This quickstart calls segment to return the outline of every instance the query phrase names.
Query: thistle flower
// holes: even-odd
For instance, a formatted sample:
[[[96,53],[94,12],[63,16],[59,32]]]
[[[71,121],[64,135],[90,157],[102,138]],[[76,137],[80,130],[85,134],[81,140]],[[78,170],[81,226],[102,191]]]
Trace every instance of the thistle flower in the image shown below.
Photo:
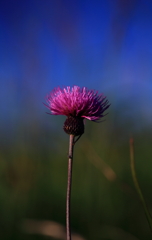
[[[77,86],[73,86],[71,89],[68,85],[68,87],[62,89],[59,87],[54,89],[46,98],[48,105],[45,104],[47,108],[51,111],[50,115],[63,115],[67,116],[67,118],[64,124],[64,131],[69,134],[71,134],[75,136],[82,135],[84,132],[84,121],[82,120],[86,119],[97,122],[100,118],[104,117],[103,112],[110,106],[108,100],[101,94],[98,95],[98,91],[93,90],[89,90],[85,87],[81,88]]]
[[[81,88],[77,86],[73,86],[72,88],[68,87],[62,89],[59,87],[54,89],[50,94],[46,96],[46,100],[49,105],[45,104],[50,111],[52,115],[64,115],[68,117],[65,122],[63,128],[66,133],[70,135],[69,140],[69,145],[68,168],[67,192],[66,203],[66,236],[67,236],[66,240],[71,240],[70,212],[71,187],[72,179],[72,172],[73,154],[74,146],[77,141],[84,132],[84,119],[86,119],[97,122],[102,118],[104,113],[106,109],[110,106],[108,100],[102,94],[98,94],[98,91],[93,90],[89,90],[85,87]],[[75,136],[79,137],[75,140]]]

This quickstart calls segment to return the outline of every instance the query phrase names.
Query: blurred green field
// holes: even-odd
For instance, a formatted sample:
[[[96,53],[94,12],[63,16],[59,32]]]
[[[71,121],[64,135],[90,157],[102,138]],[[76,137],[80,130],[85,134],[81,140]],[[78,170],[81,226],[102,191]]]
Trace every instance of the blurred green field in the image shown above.
[[[152,139],[152,133],[150,129],[143,128],[141,132],[130,133],[130,124],[126,124],[118,123],[108,116],[104,122],[99,124],[86,121],[85,128],[85,133],[75,145],[74,154],[73,175],[72,190],[71,219],[72,231],[84,237],[80,239],[93,240],[150,240],[152,237],[142,206],[134,188],[130,169],[129,138],[133,135],[135,142],[135,155],[137,176],[150,211],[152,212],[152,195],[151,191],[152,181],[151,168],[152,170],[152,149],[151,145]],[[10,139],[2,135],[1,140],[0,163],[0,235],[2,240],[23,240],[64,239],[64,237],[53,238],[51,224],[56,222],[56,236],[58,236],[58,228],[65,227],[65,204],[67,177],[68,143],[68,136],[62,130],[64,118],[62,117],[49,116],[50,128],[46,127],[38,123],[24,124],[15,128],[13,138]],[[58,129],[51,127],[51,121],[57,121]]]

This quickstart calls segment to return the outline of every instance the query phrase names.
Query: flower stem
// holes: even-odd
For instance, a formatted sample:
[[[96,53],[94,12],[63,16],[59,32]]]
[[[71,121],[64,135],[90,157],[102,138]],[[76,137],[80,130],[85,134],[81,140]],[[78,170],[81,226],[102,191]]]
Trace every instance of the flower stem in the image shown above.
[[[75,144],[74,139],[74,135],[70,135],[69,142],[69,151],[68,168],[68,173],[67,188],[66,205],[66,228],[67,240],[71,240],[71,234],[70,217],[70,208],[71,192],[72,176],[72,170],[73,156],[74,142]]]
[[[134,142],[133,138],[130,138],[130,159],[131,171],[133,180],[135,187],[140,199],[144,209],[147,220],[151,231],[152,233],[152,218],[149,211],[147,206],[143,195],[137,179],[135,168],[134,152]]]

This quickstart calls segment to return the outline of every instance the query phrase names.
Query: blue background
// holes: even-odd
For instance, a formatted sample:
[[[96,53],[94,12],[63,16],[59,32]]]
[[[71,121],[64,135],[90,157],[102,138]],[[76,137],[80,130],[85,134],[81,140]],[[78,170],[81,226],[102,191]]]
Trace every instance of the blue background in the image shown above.
[[[37,114],[38,120],[42,116],[45,109],[42,103],[47,93],[57,86],[69,86],[78,85],[99,90],[99,92],[104,93],[112,104],[111,109],[115,113],[120,109],[121,113],[116,116],[118,121],[127,121],[127,119],[134,119],[136,123],[134,127],[135,130],[141,130],[145,124],[151,124],[152,112],[151,108],[152,94],[152,2],[147,0],[95,1],[82,1],[52,0],[36,1],[32,0],[22,1],[2,0],[0,4],[0,77],[1,81],[0,96],[1,118],[2,124],[8,124],[14,127],[15,122],[26,120],[33,117]]]

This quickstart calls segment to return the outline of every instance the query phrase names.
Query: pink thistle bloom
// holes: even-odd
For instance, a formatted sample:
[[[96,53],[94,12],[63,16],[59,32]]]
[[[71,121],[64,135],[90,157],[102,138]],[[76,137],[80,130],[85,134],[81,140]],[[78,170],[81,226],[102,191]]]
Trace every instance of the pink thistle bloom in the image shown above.
[[[51,111],[50,115],[64,115],[68,117],[83,118],[90,120],[95,122],[104,116],[103,114],[105,111],[110,105],[108,101],[105,96],[102,95],[104,94],[98,94],[98,91],[93,90],[89,90],[85,87],[81,88],[77,86],[73,86],[71,89],[68,85],[68,87],[62,89],[59,87],[54,89],[50,94],[46,96],[46,100],[48,104],[48,105],[45,104],[47,108]]]

